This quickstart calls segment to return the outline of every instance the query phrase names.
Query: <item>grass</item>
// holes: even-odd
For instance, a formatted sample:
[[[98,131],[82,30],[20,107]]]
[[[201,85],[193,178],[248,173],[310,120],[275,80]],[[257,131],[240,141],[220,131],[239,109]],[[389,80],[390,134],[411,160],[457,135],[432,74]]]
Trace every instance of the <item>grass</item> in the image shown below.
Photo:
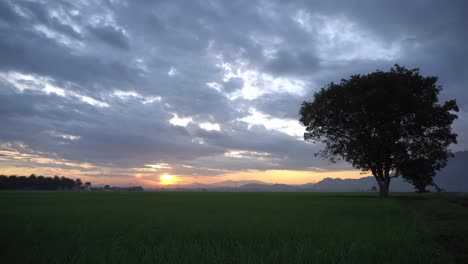
[[[425,221],[433,232],[433,238],[449,252],[453,257],[456,263],[468,263],[468,194],[449,195],[445,194],[440,195],[434,194],[429,194],[422,196],[415,195],[404,197],[400,197],[401,201],[408,205],[417,212],[424,215]]]
[[[463,244],[455,251],[448,245],[465,234],[468,208],[459,203],[460,199],[452,196],[437,198],[430,196],[398,195],[388,200],[380,200],[373,194],[273,193],[199,193],[143,192],[137,193],[111,192],[0,192],[0,258],[3,263],[450,263],[462,260],[467,248],[466,241],[457,242]],[[445,210],[447,222],[440,223],[431,214],[440,210]],[[438,232],[447,236],[444,242]]]

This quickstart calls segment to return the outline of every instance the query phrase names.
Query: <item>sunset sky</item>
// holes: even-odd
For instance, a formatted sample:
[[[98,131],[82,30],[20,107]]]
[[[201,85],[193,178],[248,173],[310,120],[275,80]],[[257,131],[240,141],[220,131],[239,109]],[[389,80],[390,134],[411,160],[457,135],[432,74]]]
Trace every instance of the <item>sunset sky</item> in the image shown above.
[[[363,176],[344,162],[334,164],[313,155],[324,146],[302,140],[304,130],[298,122],[301,101],[312,99],[313,94],[326,84],[359,73],[364,74],[378,69],[387,70],[395,63],[411,68],[419,66],[422,74],[440,76],[439,83],[444,89],[440,96],[441,100],[456,99],[461,110],[453,128],[459,135],[459,143],[451,148],[455,151],[468,150],[468,29],[468,1],[255,1],[147,1],[113,0],[101,1],[15,1],[1,0],[0,9],[0,174],[28,175],[32,173],[48,176],[61,175],[90,181],[94,184],[161,186],[176,186],[194,182],[207,183],[229,180],[258,180],[273,183],[301,184],[317,181],[327,177],[355,178]]]

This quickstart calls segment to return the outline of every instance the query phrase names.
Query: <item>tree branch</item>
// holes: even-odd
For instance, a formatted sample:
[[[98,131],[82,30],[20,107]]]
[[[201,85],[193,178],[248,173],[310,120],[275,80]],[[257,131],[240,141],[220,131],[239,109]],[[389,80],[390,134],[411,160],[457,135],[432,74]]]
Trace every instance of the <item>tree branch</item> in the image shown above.
[[[394,175],[389,177],[390,178],[398,178],[399,176],[399,172],[397,169]]]

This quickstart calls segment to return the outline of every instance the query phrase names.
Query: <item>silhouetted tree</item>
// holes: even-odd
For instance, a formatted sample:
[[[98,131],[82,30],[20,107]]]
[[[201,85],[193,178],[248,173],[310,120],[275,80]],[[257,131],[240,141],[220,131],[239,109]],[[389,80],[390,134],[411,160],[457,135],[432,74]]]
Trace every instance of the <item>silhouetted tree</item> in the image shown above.
[[[68,190],[72,190],[75,186],[75,181],[72,179],[67,178],[63,177],[61,178],[64,186],[64,189]]]
[[[31,174],[29,177],[12,175],[10,176],[0,175],[0,190],[70,190],[79,188],[81,185],[81,180],[75,180],[64,177],[60,177],[56,176],[52,178],[51,177],[37,176],[35,174]],[[92,184],[88,182],[90,186]]]
[[[388,196],[391,177],[401,174],[406,179],[418,186],[430,184],[426,177],[432,178],[434,174],[428,173],[424,177],[414,172],[413,167],[424,166],[423,170],[429,171],[429,167],[419,161],[424,160],[431,164],[431,169],[435,171],[445,166],[448,158],[452,155],[447,146],[456,142],[456,135],[451,130],[451,124],[458,117],[452,112],[457,112],[458,108],[455,100],[448,101],[441,105],[437,99],[442,87],[436,84],[438,78],[433,76],[425,77],[421,76],[418,69],[410,70],[395,64],[388,72],[378,71],[364,75],[353,75],[347,80],[342,79],[339,84],[331,83],[315,93],[313,102],[303,102],[300,112],[300,123],[307,127],[303,138],[308,141],[322,141],[325,145],[325,149],[317,153],[332,160],[343,159],[351,163],[353,167],[366,171],[370,171],[376,180],[381,198]]]
[[[55,177],[54,175],[53,182],[53,186],[54,188],[52,189],[57,190],[63,190],[63,187],[61,185],[60,178],[56,175]]]
[[[75,181],[76,190],[77,188],[79,190],[82,185],[82,183],[81,179],[77,178]]]
[[[402,163],[399,169],[399,171],[404,179],[409,182],[413,184],[414,188],[420,193],[427,192],[426,187],[433,184],[433,178],[436,174],[435,166],[434,161],[426,159],[420,158],[419,159],[409,160]]]

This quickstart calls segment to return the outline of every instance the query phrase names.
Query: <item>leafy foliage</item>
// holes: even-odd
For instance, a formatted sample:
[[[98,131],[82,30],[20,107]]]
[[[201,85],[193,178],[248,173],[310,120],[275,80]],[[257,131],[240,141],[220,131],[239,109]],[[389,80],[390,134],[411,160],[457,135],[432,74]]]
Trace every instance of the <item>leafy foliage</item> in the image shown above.
[[[401,172],[405,178],[414,184],[420,176],[414,176],[412,166],[430,163],[432,171],[424,177],[434,177],[433,171],[437,171],[446,165],[447,159],[452,155],[447,146],[456,142],[457,135],[451,132],[451,124],[457,117],[458,108],[454,99],[440,105],[438,97],[442,87],[436,84],[438,78],[433,76],[425,77],[421,76],[418,69],[409,70],[396,64],[389,72],[378,71],[364,75],[354,75],[348,80],[343,79],[339,84],[331,83],[315,94],[313,102],[303,102],[300,112],[300,122],[307,128],[303,138],[308,141],[319,141],[325,143],[325,149],[318,153],[334,161],[341,158],[349,162],[356,168],[372,172],[376,179],[382,196],[387,196],[392,172]]]
[[[36,176],[35,174],[31,174],[29,177],[12,175],[10,176],[0,175],[0,190],[71,190],[79,188],[78,182],[82,183],[80,179],[74,180],[69,178],[56,176],[52,177]]]
[[[415,188],[418,192],[427,192],[426,187],[433,184],[433,178],[436,173],[434,167],[434,161],[427,159],[416,159],[407,161],[400,165],[400,170],[402,175],[405,179],[413,184]]]

